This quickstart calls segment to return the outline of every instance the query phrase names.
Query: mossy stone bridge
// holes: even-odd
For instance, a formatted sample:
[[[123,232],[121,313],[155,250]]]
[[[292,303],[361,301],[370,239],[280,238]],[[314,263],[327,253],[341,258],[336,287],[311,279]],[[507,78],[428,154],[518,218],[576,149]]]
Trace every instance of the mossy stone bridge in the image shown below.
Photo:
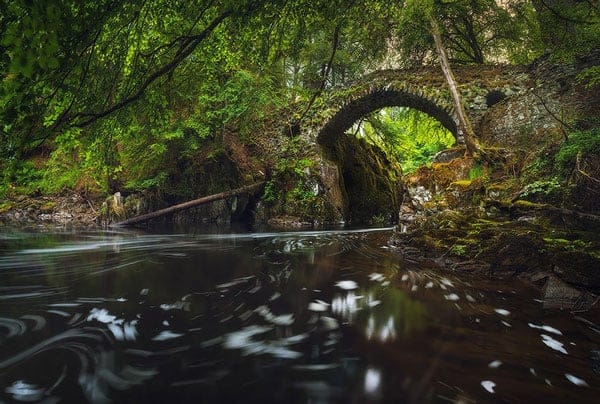
[[[308,114],[300,130],[319,142],[323,143],[344,132],[361,118],[384,107],[409,107],[423,112],[436,119],[452,133],[460,143],[462,139],[454,106],[446,81],[438,66],[401,70],[386,70],[374,72],[345,87],[335,87],[326,91]],[[453,70],[465,108],[476,132],[486,109],[501,98],[522,92],[531,87],[530,78],[525,67],[498,65],[459,66]]]
[[[373,223],[381,218],[392,222],[396,219],[403,196],[403,184],[399,175],[400,167],[379,149],[356,137],[343,134],[362,118],[385,107],[406,107],[418,110],[437,120],[455,136],[459,145],[463,142],[453,101],[446,80],[438,66],[406,70],[389,70],[373,72],[346,86],[327,89],[317,100],[296,129],[311,144],[315,145],[321,158],[316,166],[316,176],[325,201],[324,206],[332,206],[328,211],[338,212],[341,219],[355,223]],[[455,67],[454,73],[466,112],[476,133],[488,108],[502,98],[526,92],[532,85],[530,76],[525,67],[497,66],[478,66]]]

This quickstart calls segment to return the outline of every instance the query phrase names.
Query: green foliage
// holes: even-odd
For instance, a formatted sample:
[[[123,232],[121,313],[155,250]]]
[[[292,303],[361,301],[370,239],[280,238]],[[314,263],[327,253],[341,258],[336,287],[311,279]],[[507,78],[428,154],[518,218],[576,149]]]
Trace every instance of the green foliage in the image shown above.
[[[570,134],[567,140],[562,143],[555,157],[555,165],[557,170],[565,177],[569,175],[576,163],[576,158],[584,156],[596,156],[600,155],[600,127],[585,131],[576,131]]]
[[[430,162],[432,157],[438,152],[451,146],[455,141],[453,135],[437,121],[423,113],[412,109],[395,107],[393,108],[386,108],[370,116],[359,129],[358,134],[380,147],[400,162],[404,173],[410,173],[425,164]]]
[[[11,209],[12,208],[12,204],[9,202],[0,202],[0,214],[1,214]]]
[[[521,193],[522,197],[528,197],[541,195],[546,196],[550,196],[552,195],[561,188],[561,184],[558,178],[554,177],[547,180],[541,180],[535,181],[526,185],[523,189]]]
[[[594,196],[580,183],[573,181],[573,173],[580,169],[580,163],[582,167],[587,159],[600,155],[600,128],[596,128],[583,131],[575,131],[569,134],[567,139],[558,146],[542,151],[536,160],[528,167],[522,178],[527,182],[520,194],[527,199],[554,204],[567,204],[572,208],[588,209],[596,205]]]
[[[553,247],[559,247],[565,250],[570,251],[588,251],[593,249],[593,242],[586,242],[582,240],[578,239],[573,240],[569,240],[561,238],[553,238],[547,237],[543,238],[544,242],[549,245]]]
[[[14,173],[13,182],[17,184],[23,184],[21,191],[26,194],[30,194],[38,191],[39,187],[39,182],[43,179],[43,174],[36,168],[32,162],[28,161],[24,161],[19,164],[15,169]]]
[[[589,2],[552,1],[565,18],[558,18],[536,2],[517,0],[504,3],[504,8],[495,0],[415,1],[391,2],[378,0],[350,2],[344,0],[284,1],[224,0],[198,3],[184,0],[149,0],[141,2],[118,0],[77,1],[73,0],[0,1],[0,133],[1,195],[17,190],[27,193],[55,193],[70,189],[109,193],[123,187],[133,190],[165,188],[185,172],[194,173],[195,165],[219,155],[221,135],[236,133],[248,144],[256,134],[269,129],[284,108],[311,96],[315,89],[343,84],[377,68],[431,61],[431,42],[427,18],[436,17],[451,57],[455,62],[466,63],[508,58],[523,63],[540,53],[540,37],[555,50],[571,56],[589,51],[599,43],[598,12]],[[362,134],[401,161],[406,173],[431,160],[431,155],[455,142],[452,136],[440,126],[413,111],[398,109],[366,118]],[[293,160],[276,170],[285,193],[279,194],[274,186],[270,199],[292,197],[310,201],[312,192],[305,181],[308,160]],[[592,67],[579,74],[581,83],[592,88],[600,83],[598,67]],[[557,158],[557,164],[573,163],[570,142]],[[210,140],[213,144],[213,154],[200,152]],[[579,144],[583,152],[591,147]],[[568,141],[577,142],[578,134]]]
[[[460,256],[465,256],[466,254],[466,250],[467,246],[462,244],[454,244],[451,248],[450,250],[452,254]]]
[[[281,191],[277,186],[276,182],[272,181],[274,180],[269,180],[265,185],[264,191],[262,199],[264,201],[267,203],[274,203],[277,201],[281,198]]]
[[[534,0],[533,3],[536,8],[538,22],[541,32],[541,36],[546,49],[550,51],[553,58],[565,61],[572,61],[579,55],[584,55],[597,49],[600,42],[600,8],[597,1],[582,1],[562,0],[546,1]]]
[[[201,133],[215,132],[224,126],[235,123],[243,136],[250,136],[254,130],[258,130],[259,121],[270,111],[282,106],[283,102],[274,86],[272,78],[260,75],[244,70],[235,71],[232,76],[221,89],[217,89],[214,94],[208,92],[200,94],[198,101],[198,106],[206,111],[202,118],[205,128],[200,129]],[[201,125],[199,121],[200,117],[195,116],[195,125]]]
[[[456,63],[480,63],[508,58],[521,63],[528,63],[541,53],[539,31],[533,6],[527,1],[512,1],[501,4],[495,0],[420,1],[408,0],[402,10],[398,32],[402,56],[411,64],[420,64],[427,60],[433,47],[430,31],[430,19],[434,17],[440,28],[444,44],[450,60]]]
[[[479,164],[477,164],[469,170],[469,180],[473,180],[479,178],[481,178],[484,174],[484,168]]]
[[[600,88],[600,66],[594,66],[583,70],[577,77],[577,81],[585,86],[586,88],[591,89],[596,88]]]
[[[289,201],[303,203],[307,203],[314,200],[316,196],[309,184],[310,173],[310,169],[313,165],[313,161],[309,158],[298,158],[291,154],[289,158],[282,159],[277,162],[274,168],[271,179],[266,183],[263,196],[264,202],[273,203]],[[291,148],[296,150],[289,150],[288,153],[298,153],[301,151],[296,149],[297,145],[293,143]]]

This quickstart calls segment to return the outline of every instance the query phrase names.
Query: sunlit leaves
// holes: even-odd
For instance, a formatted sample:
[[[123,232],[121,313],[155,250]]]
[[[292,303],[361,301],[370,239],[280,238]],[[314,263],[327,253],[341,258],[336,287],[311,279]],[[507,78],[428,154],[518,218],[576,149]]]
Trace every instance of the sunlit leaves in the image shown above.
[[[380,147],[399,161],[405,173],[410,172],[422,165],[428,163],[435,153],[453,145],[455,141],[453,135],[436,120],[419,111],[407,108],[384,108],[373,114],[365,120],[359,133]]]

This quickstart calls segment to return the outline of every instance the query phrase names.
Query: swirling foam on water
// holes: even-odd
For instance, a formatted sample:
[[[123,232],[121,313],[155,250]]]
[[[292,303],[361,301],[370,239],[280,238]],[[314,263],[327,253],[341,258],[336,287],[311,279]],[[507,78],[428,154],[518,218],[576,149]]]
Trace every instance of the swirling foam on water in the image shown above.
[[[120,233],[117,240],[91,238],[79,246],[70,242],[51,248],[25,248],[0,259],[0,268],[7,274],[28,282],[0,287],[0,301],[16,303],[0,320],[0,336],[18,349],[1,352],[0,369],[9,377],[4,393],[15,399],[54,397],[58,386],[76,381],[88,401],[112,400],[119,393],[155,378],[173,388],[216,383],[237,370],[239,362],[252,364],[251,369],[260,369],[261,378],[246,377],[242,383],[258,383],[268,374],[285,375],[290,368],[303,374],[289,382],[311,397],[345,398],[340,379],[361,387],[366,397],[377,399],[392,391],[387,364],[361,363],[362,370],[355,368],[363,353],[350,350],[346,332],[355,329],[375,353],[381,345],[392,352],[401,351],[403,342],[416,338],[426,345],[423,330],[435,329],[438,321],[453,341],[453,319],[460,318],[459,333],[470,327],[488,339],[490,350],[476,354],[464,349],[465,360],[476,370],[488,372],[490,379],[502,374],[500,390],[492,380],[475,381],[472,393],[503,395],[510,387],[508,372],[520,367],[505,351],[505,345],[494,351],[499,326],[509,345],[513,338],[530,345],[528,361],[536,364],[539,374],[528,363],[523,372],[542,385],[562,386],[589,387],[590,376],[561,355],[553,374],[547,359],[548,348],[567,355],[565,344],[556,339],[564,334],[541,318],[525,320],[526,314],[495,290],[482,292],[456,277],[402,267],[395,256],[387,261],[371,258],[389,257],[390,252],[379,248],[365,249],[356,238],[369,233],[340,231],[231,235],[128,236]],[[52,379],[42,383],[16,371],[33,366],[42,356],[62,365]],[[224,251],[231,255],[222,266],[213,267],[197,257]],[[560,321],[550,320],[578,343],[569,348],[575,358],[584,344],[572,337]],[[131,282],[112,284],[114,275],[142,273],[141,277],[121,278]],[[251,245],[251,260],[242,255],[238,264],[234,252]],[[173,283],[149,280],[167,269]],[[331,265],[346,254],[354,254],[344,267]],[[177,280],[197,273],[204,283]],[[50,273],[58,286],[50,287],[42,281]],[[369,257],[369,266],[359,267],[357,257]],[[76,281],[86,284],[84,292],[74,293]],[[162,366],[182,372],[174,376],[163,373]],[[411,366],[397,370],[411,376]],[[430,325],[422,319],[432,316],[435,320]],[[257,261],[256,270],[243,270]],[[223,359],[234,357],[234,366]],[[113,292],[104,294],[105,284]],[[325,380],[327,371],[335,375]]]

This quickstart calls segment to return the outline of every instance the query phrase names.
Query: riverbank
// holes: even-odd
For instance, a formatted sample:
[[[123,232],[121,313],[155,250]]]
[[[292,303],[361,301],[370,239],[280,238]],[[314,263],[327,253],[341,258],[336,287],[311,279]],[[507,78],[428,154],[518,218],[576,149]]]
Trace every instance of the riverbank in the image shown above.
[[[45,196],[30,196],[20,195],[3,202],[0,207],[0,224],[12,226],[44,225],[55,226],[71,226],[79,228],[86,227],[99,227],[98,219],[103,200],[99,197],[89,198],[77,193],[73,192],[61,195]]]

